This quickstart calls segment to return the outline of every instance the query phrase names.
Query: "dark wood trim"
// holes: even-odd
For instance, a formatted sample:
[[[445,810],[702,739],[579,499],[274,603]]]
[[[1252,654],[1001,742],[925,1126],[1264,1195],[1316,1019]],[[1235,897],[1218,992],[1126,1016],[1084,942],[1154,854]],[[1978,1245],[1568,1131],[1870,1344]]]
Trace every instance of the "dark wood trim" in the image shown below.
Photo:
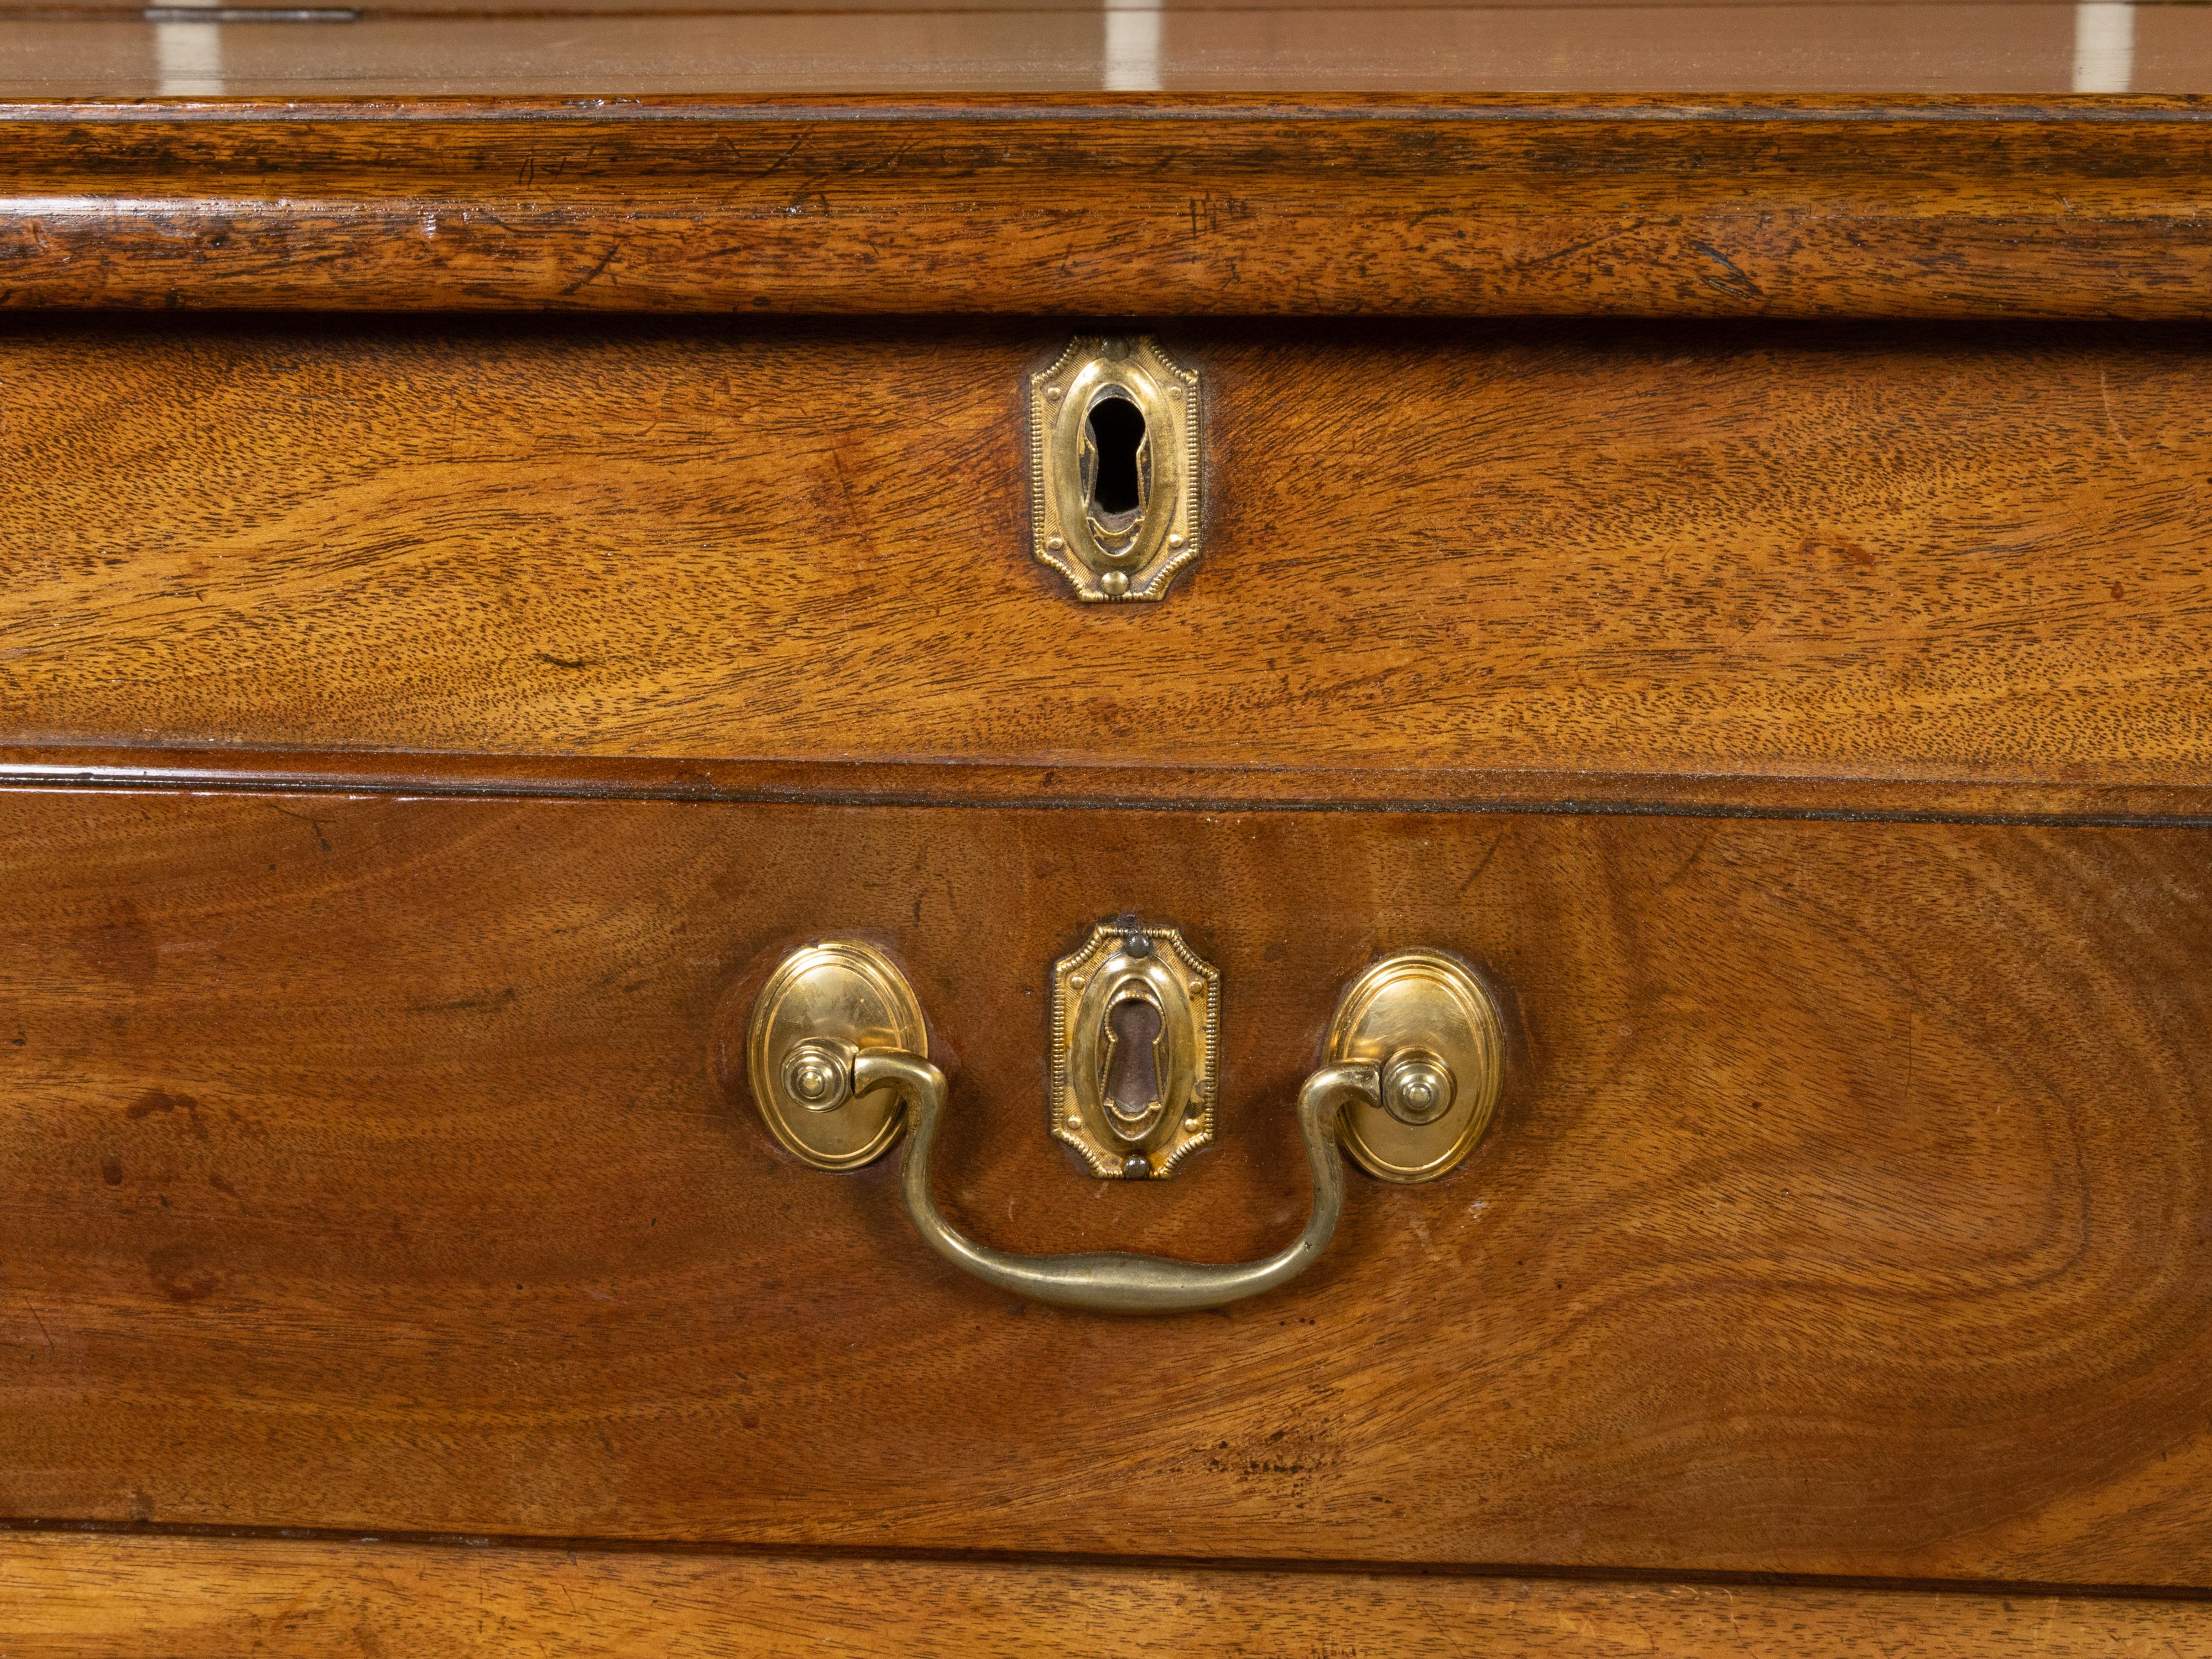
[[[1485,770],[991,765],[948,763],[873,763],[252,750],[0,746],[0,788],[142,789],[943,806],[1267,811],[1480,811],[1890,822],[2164,826],[2212,825],[2212,787],[2000,782],[1930,777],[1868,778]]]

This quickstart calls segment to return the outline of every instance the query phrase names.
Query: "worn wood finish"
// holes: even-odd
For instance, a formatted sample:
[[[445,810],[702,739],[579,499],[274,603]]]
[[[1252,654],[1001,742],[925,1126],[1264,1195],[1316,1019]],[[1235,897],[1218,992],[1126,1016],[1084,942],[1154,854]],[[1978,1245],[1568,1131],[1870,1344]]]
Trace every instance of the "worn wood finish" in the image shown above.
[[[0,1231],[0,1513],[12,1516],[810,1545],[1757,1571],[2205,1587],[2212,1567],[2212,1123],[2206,1088],[2212,959],[2206,832],[1436,814],[1189,814],[15,791],[0,796],[0,1163],[11,1175]],[[759,978],[790,944],[832,928],[879,939],[908,966],[955,1085],[939,1194],[959,1225],[1010,1249],[1141,1249],[1226,1261],[1279,1243],[1308,1201],[1289,1105],[1341,985],[1378,949],[1429,943],[1479,961],[1509,1000],[1516,1049],[1500,1127],[1460,1172],[1418,1189],[1357,1183],[1332,1252],[1290,1290],[1213,1315],[1129,1322],[1012,1303],[940,1264],[897,1214],[890,1165],[836,1177],[775,1153],[726,1059]],[[1170,1183],[1098,1183],[1079,1173],[1042,1125],[1047,967],[1097,918],[1129,908],[1178,924],[1225,975],[1223,1139]]]
[[[1156,1568],[750,1557],[222,1539],[17,1534],[0,1538],[0,1642],[12,1659],[76,1659],[91,1647],[118,1659],[229,1659],[240,1652],[331,1659],[521,1650],[554,1659],[681,1654],[708,1659],[840,1654],[903,1659],[1183,1655],[1312,1659],[1346,1653],[1563,1659],[1635,1652],[1683,1659],[1854,1659],[1871,1650],[1902,1659],[2111,1659],[2202,1651],[2212,1640],[2212,1607],[2200,1601],[1518,1580],[1346,1572],[1200,1571]]]
[[[0,108],[0,306],[983,313],[1067,316],[1186,313],[2203,318],[2212,288],[2212,123],[2196,98],[2069,98],[2046,73],[1971,85],[2014,97],[1913,97],[1923,81],[1869,70],[1863,96],[1776,96],[1804,82],[1761,70],[1741,96],[1698,76],[1632,81],[1645,95],[1554,97],[1121,95],[842,98],[781,85],[780,98],[629,99],[600,71],[582,99],[362,100],[325,73],[312,102],[16,103]],[[944,28],[945,21],[781,17],[743,27],[833,29],[890,63],[885,31]],[[70,62],[40,28],[112,37],[122,25],[0,25],[0,61]],[[204,29],[325,57],[343,29]],[[2212,30],[2212,10],[2139,7],[2135,28]],[[1674,40],[1687,26],[1659,12],[1606,13],[1605,40],[1642,20]],[[1345,84],[1334,46],[1296,76],[1294,90]],[[1911,40],[1920,9],[1874,8],[1880,40]],[[2002,40],[2032,39],[2021,7],[1987,9]],[[687,63],[709,51],[712,20],[681,21]],[[436,72],[447,88],[465,43],[438,40]],[[46,91],[114,89],[112,65]],[[1825,12],[1793,6],[1777,15],[1785,40]],[[1330,27],[1386,39],[1378,20],[1353,12]],[[1749,38],[1740,12],[1707,8],[1730,40]],[[708,68],[720,94],[763,86]],[[1430,51],[1439,13],[1407,25]],[[577,19],[537,25],[570,43]],[[1590,39],[1587,12],[1555,24]],[[1029,71],[1015,87],[1072,84]]]
[[[1062,343],[1059,330],[742,324],[550,327],[290,321],[183,327],[16,325],[0,353],[10,409],[0,481],[0,734],[17,743],[170,742],[756,760],[1285,769],[1336,775],[1331,792],[1391,799],[1390,775],[1434,769],[1908,778],[2195,790],[2208,778],[2202,688],[2211,668],[2211,354],[2196,335],[2145,330],[1799,330],[1698,327],[1170,328],[1169,343],[1206,374],[1212,469],[1204,560],[1159,605],[1079,607],[1028,554],[1021,377]]]

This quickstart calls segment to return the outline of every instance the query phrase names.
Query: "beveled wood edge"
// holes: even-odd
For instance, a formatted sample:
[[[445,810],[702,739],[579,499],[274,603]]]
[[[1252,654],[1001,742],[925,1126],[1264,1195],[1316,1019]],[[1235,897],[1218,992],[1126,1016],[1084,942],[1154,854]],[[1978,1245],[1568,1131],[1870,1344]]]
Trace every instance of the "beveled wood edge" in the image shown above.
[[[13,308],[893,314],[2200,319],[2212,311],[2212,227],[2195,210],[2212,169],[2212,98],[2201,95],[1253,94],[1083,93],[984,95],[31,99],[0,102],[0,149],[13,166],[0,205],[0,307]],[[1236,201],[1199,247],[1181,234],[1193,194]],[[1718,247],[1741,280],[1705,277]]]
[[[0,747],[0,788],[125,789],[848,805],[1217,811],[1466,811],[2111,826],[2212,825],[2212,784],[2060,783],[1904,774],[1883,777],[1497,770],[1214,768],[762,760],[39,745]]]
[[[561,1655],[661,1652],[679,1635],[690,1652],[714,1654],[846,1651],[1057,1654],[1235,1653],[1356,1645],[1362,1651],[1579,1655],[1635,1650],[1722,1658],[1786,1651],[1813,1659],[1881,1649],[1933,1656],[2134,1654],[2200,1640],[2212,1626],[2212,1608],[2199,1599],[1394,1572],[664,1552],[308,1539],[15,1532],[0,1535],[0,1635],[11,1656],[84,1652],[163,1655],[482,1651],[486,1642]]]

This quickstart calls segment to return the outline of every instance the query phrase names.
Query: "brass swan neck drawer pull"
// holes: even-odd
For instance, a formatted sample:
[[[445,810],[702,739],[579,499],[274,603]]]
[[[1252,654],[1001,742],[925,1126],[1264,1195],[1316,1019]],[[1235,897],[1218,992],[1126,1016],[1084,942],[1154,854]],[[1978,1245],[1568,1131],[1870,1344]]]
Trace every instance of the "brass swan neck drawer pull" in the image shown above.
[[[939,1255],[992,1285],[1034,1300],[1097,1312],[1164,1314],[1215,1307],[1273,1290],[1303,1273],[1328,1247],[1346,1196],[1340,1147],[1372,1173],[1397,1182],[1431,1179],[1455,1164],[1487,1127],[1502,1079],[1502,1025],[1488,994],[1456,960],[1428,951],[1410,951],[1375,964],[1349,988],[1330,1030],[1329,1060],[1305,1078],[1296,1106],[1315,1190],[1310,1214],[1297,1237],[1273,1255],[1218,1266],[1124,1252],[1029,1256],[997,1250],[964,1237],[938,1210],[932,1190],[932,1154],[947,1099],[945,1074],[927,1060],[921,1012],[903,976],[883,953],[856,941],[832,941],[797,951],[777,969],[756,1003],[747,1046],[753,1097],[785,1148],[820,1168],[847,1169],[871,1160],[911,1128],[900,1177],[901,1197],[914,1227]]]
[[[913,1136],[900,1174],[901,1192],[907,1212],[922,1239],[947,1261],[996,1287],[1036,1300],[1089,1310],[1125,1313],[1170,1313],[1218,1306],[1268,1291],[1299,1275],[1322,1254],[1335,1232],[1344,1199],[1343,1166],[1335,1147],[1338,1111],[1349,1097],[1378,1098],[1378,1073],[1374,1064],[1326,1066],[1310,1075],[1300,1091],[1297,1110],[1315,1187],[1312,1211],[1297,1238],[1271,1256],[1233,1265],[1211,1265],[1127,1252],[1028,1256],[1002,1252],[968,1239],[943,1217],[931,1195],[932,1156],[946,1087],[942,1073],[924,1059],[896,1050],[873,1050],[857,1054],[852,1064],[854,1092],[888,1085],[905,1101]]]

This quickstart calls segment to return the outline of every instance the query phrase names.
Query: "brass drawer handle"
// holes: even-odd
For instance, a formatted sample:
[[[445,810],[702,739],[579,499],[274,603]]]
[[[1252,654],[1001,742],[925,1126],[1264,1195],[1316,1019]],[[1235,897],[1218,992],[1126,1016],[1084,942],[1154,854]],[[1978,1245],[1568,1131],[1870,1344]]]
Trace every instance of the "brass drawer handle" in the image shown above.
[[[853,1168],[882,1153],[905,1127],[913,1131],[899,1176],[902,1204],[921,1238],[945,1260],[996,1287],[1042,1302],[1094,1311],[1156,1315],[1215,1307],[1273,1290],[1305,1271],[1328,1246],[1346,1194],[1340,1140],[1371,1171],[1398,1182],[1431,1179],[1462,1158],[1489,1122],[1501,1082],[1503,1038],[1494,1002],[1462,964],[1433,952],[1410,951],[1375,964],[1349,989],[1331,1030],[1328,1060],[1304,1080],[1296,1109],[1315,1188],[1311,1212],[1298,1237],[1272,1256],[1222,1266],[1121,1252],[1028,1256],[994,1249],[964,1237],[939,1212],[932,1194],[932,1151],[945,1105],[946,1079],[927,1059],[920,1008],[902,974],[878,950],[857,941],[832,941],[797,951],[781,965],[754,1006],[747,1060],[754,1097],[781,1144],[818,1168]],[[1346,1109],[1368,1113],[1382,1127],[1346,1133]]]

